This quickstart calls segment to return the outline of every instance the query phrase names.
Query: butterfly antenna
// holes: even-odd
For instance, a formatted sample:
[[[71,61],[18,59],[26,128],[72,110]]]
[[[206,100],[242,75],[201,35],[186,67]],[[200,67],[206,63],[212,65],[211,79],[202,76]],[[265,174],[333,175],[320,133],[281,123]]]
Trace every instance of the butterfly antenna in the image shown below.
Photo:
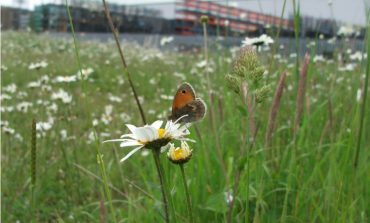
[[[174,124],[176,124],[182,119],[190,115],[186,114],[182,116],[175,121]]]

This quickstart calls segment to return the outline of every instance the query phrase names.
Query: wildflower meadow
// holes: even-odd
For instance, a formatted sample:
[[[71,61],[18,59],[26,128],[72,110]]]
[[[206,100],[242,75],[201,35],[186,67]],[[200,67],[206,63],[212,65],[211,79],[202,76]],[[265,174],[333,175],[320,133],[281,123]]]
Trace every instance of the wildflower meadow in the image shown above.
[[[1,222],[263,222],[370,222],[370,179],[369,148],[370,104],[368,100],[369,66],[369,34],[364,38],[362,50],[353,48],[353,39],[343,34],[340,38],[323,40],[318,37],[310,40],[306,47],[297,49],[295,44],[281,44],[276,32],[247,38],[237,46],[223,46],[222,37],[211,43],[207,35],[207,16],[200,19],[203,28],[202,47],[192,51],[178,49],[168,50],[131,41],[121,41],[122,33],[116,33],[107,8],[107,23],[113,32],[108,42],[87,40],[73,32],[63,39],[44,33],[5,31],[1,35]],[[335,49],[331,56],[319,53],[319,41],[328,41]],[[164,36],[159,40],[161,46],[175,48],[176,37]]]

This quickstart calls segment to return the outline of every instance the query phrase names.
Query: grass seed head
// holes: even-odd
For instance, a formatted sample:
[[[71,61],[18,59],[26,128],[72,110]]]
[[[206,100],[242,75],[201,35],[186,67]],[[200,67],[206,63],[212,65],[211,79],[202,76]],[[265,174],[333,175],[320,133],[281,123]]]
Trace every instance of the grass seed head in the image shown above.
[[[239,55],[234,62],[232,70],[233,75],[241,77],[249,82],[257,82],[261,80],[263,76],[264,70],[264,69],[260,64],[259,58],[258,57],[254,49],[250,47],[243,47]]]
[[[239,94],[240,90],[240,83],[241,85],[240,77],[230,74],[226,74],[225,78],[227,82],[229,88],[233,90],[235,93]]]
[[[270,87],[269,85],[265,85],[255,91],[255,99],[257,103],[262,103],[268,96],[270,92]]]
[[[200,18],[200,22],[203,23],[207,24],[209,20],[208,16],[204,15],[203,14]]]
[[[230,88],[237,93],[240,93],[240,87],[242,82],[247,82],[249,87],[256,89],[258,85],[259,87],[265,70],[261,64],[255,50],[251,47],[245,47],[241,49],[240,53],[233,63],[232,70],[230,74],[225,74],[225,78]],[[266,89],[262,87],[262,89],[257,89],[259,93],[259,99],[264,95],[261,93],[266,93]]]

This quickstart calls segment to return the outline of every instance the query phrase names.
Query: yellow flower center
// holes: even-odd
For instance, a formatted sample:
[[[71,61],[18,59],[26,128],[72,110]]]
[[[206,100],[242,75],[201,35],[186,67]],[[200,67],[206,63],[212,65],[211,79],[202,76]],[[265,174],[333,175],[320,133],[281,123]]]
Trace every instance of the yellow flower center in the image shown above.
[[[165,129],[161,128],[160,129],[159,127],[158,132],[159,139],[163,138],[165,134]]]
[[[176,148],[173,152],[173,158],[174,160],[178,160],[186,158],[187,154],[184,154],[184,150],[181,148]]]
[[[190,147],[184,142],[182,142],[181,145],[181,147],[174,147],[173,143],[172,145],[171,143],[171,147],[168,152],[167,155],[170,161],[176,164],[180,164],[185,163],[190,159],[192,155],[192,150],[188,148]]]

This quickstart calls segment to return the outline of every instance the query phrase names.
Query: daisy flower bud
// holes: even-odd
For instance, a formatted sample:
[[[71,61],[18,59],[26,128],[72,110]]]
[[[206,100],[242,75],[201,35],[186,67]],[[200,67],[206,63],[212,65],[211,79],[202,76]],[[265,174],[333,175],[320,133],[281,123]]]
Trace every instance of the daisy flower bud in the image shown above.
[[[192,151],[189,147],[187,143],[184,141],[181,142],[181,147],[175,147],[174,144],[170,144],[170,148],[167,154],[168,159],[172,162],[176,164],[183,164],[189,161],[192,155]]]

